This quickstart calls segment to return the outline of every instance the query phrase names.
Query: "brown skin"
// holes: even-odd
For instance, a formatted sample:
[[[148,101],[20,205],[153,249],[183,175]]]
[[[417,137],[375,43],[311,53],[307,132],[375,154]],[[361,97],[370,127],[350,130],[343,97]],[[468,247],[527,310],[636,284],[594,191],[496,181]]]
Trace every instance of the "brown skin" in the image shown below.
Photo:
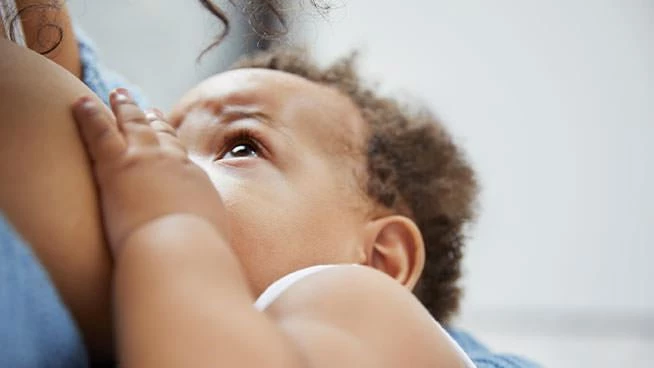
[[[370,205],[364,199],[351,172],[365,169],[361,161],[355,166],[333,147],[345,146],[344,137],[355,137],[356,141],[346,144],[362,146],[365,126],[353,104],[338,92],[289,74],[274,71],[253,69],[232,71],[211,78],[190,91],[173,113],[173,123],[177,126],[180,140],[189,150],[191,159],[206,171],[225,203],[231,245],[248,275],[254,293],[259,294],[273,281],[294,270],[319,263],[362,263],[367,256],[361,246]],[[233,157],[231,144],[241,151],[235,152],[246,157]]]
[[[105,225],[117,266],[114,285],[120,361],[123,366],[153,367],[204,366],[221,365],[251,367],[331,367],[464,366],[443,331],[433,326],[433,320],[408,289],[417,281],[424,261],[424,249],[417,227],[406,217],[376,214],[352,203],[355,191],[348,192],[347,172],[335,170],[338,157],[332,148],[338,142],[361,147],[365,137],[364,124],[353,105],[338,92],[286,73],[260,70],[240,70],[216,76],[192,91],[178,110],[179,142],[173,129],[155,117],[147,118],[125,94],[112,94],[112,105],[118,123],[89,100],[76,105],[76,117],[93,162],[102,200]],[[327,263],[358,263],[372,267],[340,268],[307,278],[291,288],[263,314],[252,307],[256,295],[279,276],[309,265]],[[344,124],[327,124],[335,118],[341,118]],[[389,271],[395,280],[372,268]]]

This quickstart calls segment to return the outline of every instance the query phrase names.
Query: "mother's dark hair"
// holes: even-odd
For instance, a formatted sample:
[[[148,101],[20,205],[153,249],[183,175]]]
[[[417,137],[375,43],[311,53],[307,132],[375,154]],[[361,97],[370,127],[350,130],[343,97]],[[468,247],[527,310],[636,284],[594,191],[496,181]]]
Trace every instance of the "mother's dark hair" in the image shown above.
[[[285,15],[282,9],[285,0],[229,0],[230,4],[240,8],[241,13],[247,18],[248,22],[258,37],[265,40],[275,39],[284,36],[288,30]],[[9,37],[12,41],[16,41],[17,36],[13,25],[20,20],[22,16],[34,11],[44,12],[54,10],[61,10],[66,0],[50,0],[38,3],[30,4],[10,10],[12,13],[9,18],[10,28]],[[41,18],[40,30],[54,32],[54,36],[44,37],[48,39],[48,43],[40,44],[38,52],[44,55],[48,54],[58,47],[64,36],[63,28],[56,20],[46,16]],[[223,25],[223,29],[213,42],[202,51],[200,57],[214,47],[220,44],[230,31],[231,24],[229,18],[223,9],[210,0],[198,0],[201,5],[217,18]],[[309,0],[312,6],[322,12],[328,11],[330,7],[328,0]]]

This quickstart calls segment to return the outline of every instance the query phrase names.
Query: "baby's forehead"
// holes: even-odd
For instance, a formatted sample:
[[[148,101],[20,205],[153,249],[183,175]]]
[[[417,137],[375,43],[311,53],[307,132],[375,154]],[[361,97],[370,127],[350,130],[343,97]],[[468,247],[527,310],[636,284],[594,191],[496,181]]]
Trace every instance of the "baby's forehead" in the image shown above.
[[[172,120],[173,126],[186,113],[198,108],[210,110],[217,115],[231,111],[239,111],[258,113],[269,118],[273,124],[281,125],[288,131],[295,131],[301,133],[307,138],[313,138],[320,144],[325,144],[328,151],[350,150],[355,146],[359,146],[365,133],[365,124],[358,109],[351,99],[334,88],[285,72],[275,70],[250,68],[233,70],[216,75],[199,84],[184,97],[173,114]]]
[[[186,95],[182,104],[205,103],[218,103],[228,105],[265,104],[284,105],[288,103],[303,100],[313,104],[315,108],[325,107],[335,111],[344,110],[354,107],[350,100],[333,88],[294,74],[277,70],[257,68],[244,68],[232,70],[214,75],[199,84]]]

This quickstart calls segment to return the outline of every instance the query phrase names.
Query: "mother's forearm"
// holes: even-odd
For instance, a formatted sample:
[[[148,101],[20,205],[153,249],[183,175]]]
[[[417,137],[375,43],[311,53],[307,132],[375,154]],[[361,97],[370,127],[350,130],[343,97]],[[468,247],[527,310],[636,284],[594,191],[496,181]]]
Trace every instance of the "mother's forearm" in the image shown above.
[[[65,1],[59,0],[16,0],[16,4],[22,25],[26,43],[29,48],[47,57],[61,66],[77,77],[81,78],[81,67],[78,47],[69,13]]]

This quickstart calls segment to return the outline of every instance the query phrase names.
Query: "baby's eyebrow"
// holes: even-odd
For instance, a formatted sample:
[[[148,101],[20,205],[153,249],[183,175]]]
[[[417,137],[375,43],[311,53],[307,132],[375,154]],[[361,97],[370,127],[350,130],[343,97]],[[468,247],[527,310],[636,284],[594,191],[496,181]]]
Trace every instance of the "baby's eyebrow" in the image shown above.
[[[263,123],[274,129],[279,129],[279,124],[271,119],[268,115],[264,113],[257,109],[248,108],[240,107],[229,107],[231,108],[226,108],[219,114],[218,119],[219,124],[229,124],[235,121],[243,119],[253,119]]]

